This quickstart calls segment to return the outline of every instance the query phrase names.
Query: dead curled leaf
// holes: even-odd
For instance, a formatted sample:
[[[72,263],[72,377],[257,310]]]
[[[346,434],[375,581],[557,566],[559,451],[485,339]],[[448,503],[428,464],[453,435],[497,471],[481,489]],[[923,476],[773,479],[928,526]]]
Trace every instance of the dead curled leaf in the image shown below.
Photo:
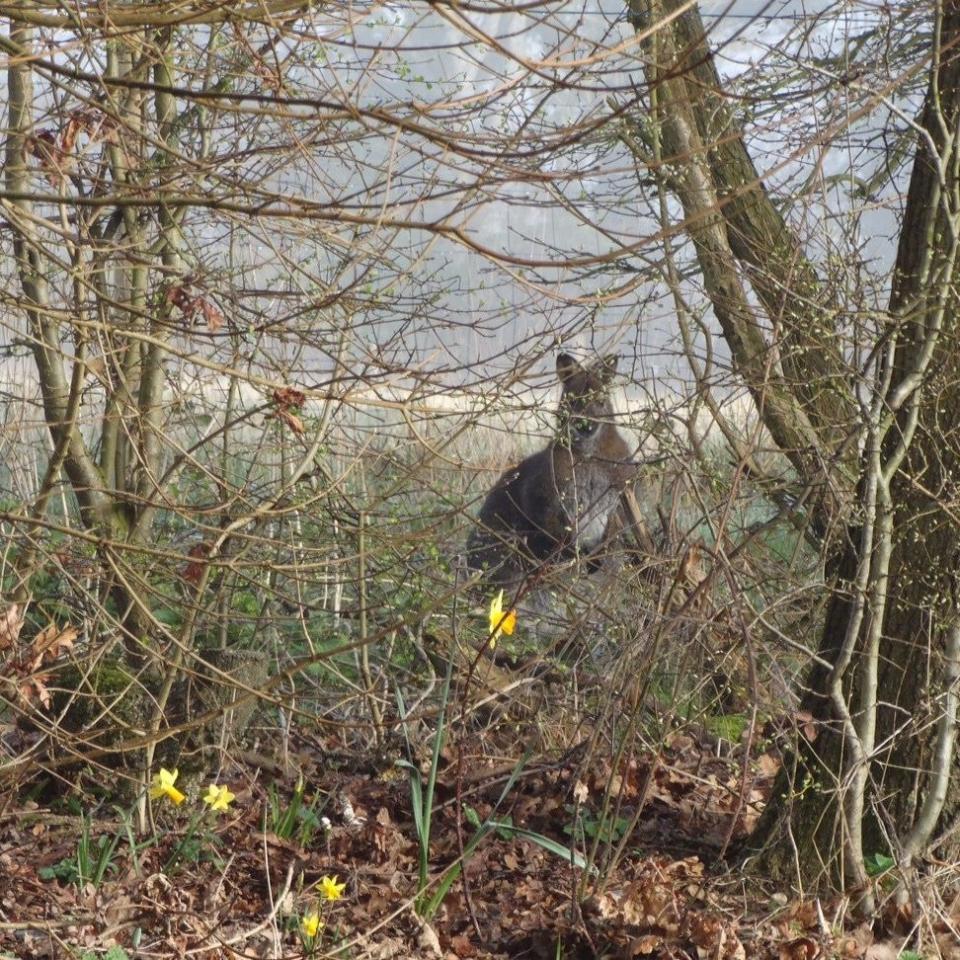
[[[179,284],[174,284],[167,288],[165,295],[166,300],[178,309],[186,320],[191,321],[199,313],[206,322],[209,331],[215,333],[223,327],[225,320],[223,313],[203,294],[193,294],[192,289],[192,280],[188,277]]]
[[[629,944],[627,952],[629,956],[648,956],[659,950],[662,944],[662,938],[653,934],[646,934],[634,940]]]
[[[867,948],[863,956],[865,960],[897,960],[901,955],[900,949],[895,945],[888,943],[876,943]],[[948,954],[943,954],[943,956],[948,956]]]
[[[295,388],[289,387],[282,387],[274,390],[272,396],[273,403],[281,410],[287,410],[291,408],[299,409],[302,408],[306,401],[306,395],[301,391]]]
[[[3,664],[2,672],[16,690],[18,699],[27,706],[38,700],[46,708],[51,707],[51,697],[46,685],[50,675],[37,673],[44,665],[52,663],[73,647],[79,635],[77,630],[70,624],[63,627],[51,624],[36,635],[28,646],[9,656]],[[25,607],[13,603],[0,618],[0,651],[15,647],[23,626]]]
[[[57,140],[55,132],[49,129],[43,129],[25,139],[25,149],[35,158],[39,160],[42,170],[46,173],[48,181],[54,186],[58,184],[73,162],[72,158],[64,152]]]
[[[794,719],[798,729],[809,742],[815,741],[818,732],[816,722],[812,713],[806,710],[796,711]]]
[[[722,960],[745,960],[746,954],[743,946],[736,934],[735,924],[715,914],[693,913],[687,919],[687,936],[696,946],[700,955],[704,957],[722,958]]]
[[[293,410],[299,411],[306,402],[306,395],[301,391],[291,387],[284,387],[273,390],[272,400],[276,408],[276,417],[288,425],[295,434],[302,434],[306,431],[303,421]]]
[[[206,299],[201,299],[200,308],[208,327],[211,332],[216,332],[222,328],[224,324],[224,317],[221,311]]]
[[[71,113],[61,138],[60,148],[65,154],[74,151],[78,134],[84,132],[94,141],[101,139],[113,142],[116,129],[116,122],[99,111],[87,108],[78,108]]]
[[[201,542],[192,546],[188,552],[188,556],[192,559],[182,568],[181,575],[185,580],[194,584],[199,583],[202,577],[205,564],[201,561],[208,556],[210,549],[210,545],[205,542]]]
[[[442,957],[443,953],[438,935],[431,925],[414,915],[419,925],[419,935],[417,938],[417,943],[422,952],[421,956]]]
[[[63,628],[51,624],[34,638],[28,656],[28,672],[34,672],[44,663],[51,663],[73,647],[78,635],[77,630],[69,625]]]
[[[796,938],[780,945],[778,951],[778,960],[817,960],[821,955],[820,945],[811,937],[806,936]]]
[[[0,619],[0,650],[4,650],[16,644],[23,625],[25,609],[19,604],[11,604]]]
[[[59,129],[45,128],[25,138],[25,150],[39,162],[50,183],[55,187],[68,174],[75,172],[77,168],[77,141],[80,133],[86,133],[91,143],[101,140],[107,142],[117,142],[117,123],[99,110],[88,108],[78,108],[69,114],[65,123]]]
[[[305,431],[305,427],[301,418],[284,409],[277,409],[277,417],[286,424],[297,434],[303,434]]]
[[[35,675],[21,682],[18,686],[18,694],[22,702],[26,705],[30,705],[34,699],[38,700],[44,708],[49,709],[52,701],[45,682],[49,680],[49,675]]]

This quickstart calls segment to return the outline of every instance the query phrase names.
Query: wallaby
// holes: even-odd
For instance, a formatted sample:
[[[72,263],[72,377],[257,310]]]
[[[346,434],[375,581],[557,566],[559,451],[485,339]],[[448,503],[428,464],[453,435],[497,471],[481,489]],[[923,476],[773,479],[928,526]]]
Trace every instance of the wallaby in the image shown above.
[[[544,566],[579,556],[586,558],[590,570],[600,567],[606,547],[630,518],[624,518],[621,496],[638,472],[627,443],[613,423],[613,411],[609,394],[619,357],[610,354],[584,367],[565,352],[557,357],[556,367],[562,390],[558,411],[558,431],[552,443],[504,473],[486,497],[467,545],[470,566],[484,570],[487,583],[513,589]]]

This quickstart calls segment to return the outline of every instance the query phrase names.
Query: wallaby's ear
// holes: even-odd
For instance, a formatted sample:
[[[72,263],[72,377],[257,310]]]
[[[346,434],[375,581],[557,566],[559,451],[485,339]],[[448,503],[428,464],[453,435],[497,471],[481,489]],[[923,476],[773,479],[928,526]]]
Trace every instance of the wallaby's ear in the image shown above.
[[[598,366],[601,376],[606,383],[610,382],[616,374],[618,364],[620,358],[618,354],[609,354],[598,360]]]
[[[561,383],[565,382],[570,378],[583,370],[578,361],[568,354],[562,353],[557,356],[556,365],[556,370]]]

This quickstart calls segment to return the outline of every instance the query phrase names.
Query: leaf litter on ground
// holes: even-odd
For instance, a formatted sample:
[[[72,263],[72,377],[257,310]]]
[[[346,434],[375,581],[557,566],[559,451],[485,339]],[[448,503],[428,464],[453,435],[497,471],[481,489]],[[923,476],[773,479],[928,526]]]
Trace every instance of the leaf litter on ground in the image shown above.
[[[609,760],[572,751],[564,762],[529,763],[515,784],[506,804],[429,924],[414,916],[418,855],[405,783],[390,770],[362,774],[310,769],[299,773],[318,792],[344,798],[352,816],[349,828],[341,816],[303,845],[264,831],[269,800],[266,785],[254,781],[223,819],[211,824],[221,843],[206,856],[163,870],[184,830],[182,819],[134,857],[125,841],[117,846],[115,864],[96,888],[49,875],[49,869],[71,857],[79,830],[77,821],[30,803],[0,821],[0,950],[17,957],[65,956],[64,946],[88,950],[120,949],[153,957],[248,957],[303,954],[296,920],[311,907],[310,891],[323,876],[336,876],[346,884],[344,897],[327,905],[323,948],[354,957],[512,958],[647,957],[657,960],[811,960],[834,957],[874,960],[897,956],[905,941],[903,922],[874,928],[827,919],[842,915],[837,906],[764,890],[740,874],[734,862],[716,863],[721,846],[745,837],[753,827],[776,774],[776,761],[766,754],[751,763],[749,783],[742,783],[740,759],[719,756],[683,733],[669,738],[658,754]],[[440,775],[430,859],[433,878],[457,861],[463,838],[474,830],[463,811],[458,818],[455,754]],[[491,781],[484,783],[481,760],[472,761],[470,783],[459,799],[478,823],[490,815],[502,785],[503,749],[490,761]],[[121,828],[117,820],[93,818],[91,829],[103,836]],[[593,848],[600,852],[590,871],[574,865]],[[250,771],[223,771],[223,782],[241,783]],[[600,822],[605,802],[617,811],[605,828]],[[294,794],[293,781],[272,786]]]

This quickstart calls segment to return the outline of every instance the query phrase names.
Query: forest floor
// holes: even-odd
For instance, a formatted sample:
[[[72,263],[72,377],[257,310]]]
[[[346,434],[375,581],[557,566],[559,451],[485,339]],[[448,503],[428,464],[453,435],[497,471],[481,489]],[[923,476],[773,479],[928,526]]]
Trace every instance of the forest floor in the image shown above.
[[[336,737],[302,740],[298,761],[305,786],[298,812],[297,780],[255,772],[249,759],[223,771],[220,780],[237,795],[224,813],[190,813],[191,803],[153,802],[158,822],[149,843],[126,831],[121,817],[92,815],[85,851],[83,823],[77,815],[31,803],[8,808],[0,822],[0,957],[225,958],[332,956],[359,958],[608,958],[813,960],[834,957],[855,960],[960,956],[947,919],[933,934],[939,952],[911,953],[909,917],[891,908],[871,925],[855,922],[843,902],[807,898],[769,887],[742,872],[741,843],[754,827],[779,765],[772,751],[745,759],[743,747],[702,743],[687,733],[676,733],[656,755],[604,760],[596,748],[575,750],[555,762],[519,759],[503,744],[453,738],[441,755],[434,799],[426,899],[466,846],[466,869],[429,917],[418,899],[419,853],[408,771],[398,764],[351,762]],[[471,851],[475,825],[493,812],[499,824]],[[557,851],[561,845],[585,858],[586,868]],[[340,887],[317,888],[322,877],[335,878]]]

